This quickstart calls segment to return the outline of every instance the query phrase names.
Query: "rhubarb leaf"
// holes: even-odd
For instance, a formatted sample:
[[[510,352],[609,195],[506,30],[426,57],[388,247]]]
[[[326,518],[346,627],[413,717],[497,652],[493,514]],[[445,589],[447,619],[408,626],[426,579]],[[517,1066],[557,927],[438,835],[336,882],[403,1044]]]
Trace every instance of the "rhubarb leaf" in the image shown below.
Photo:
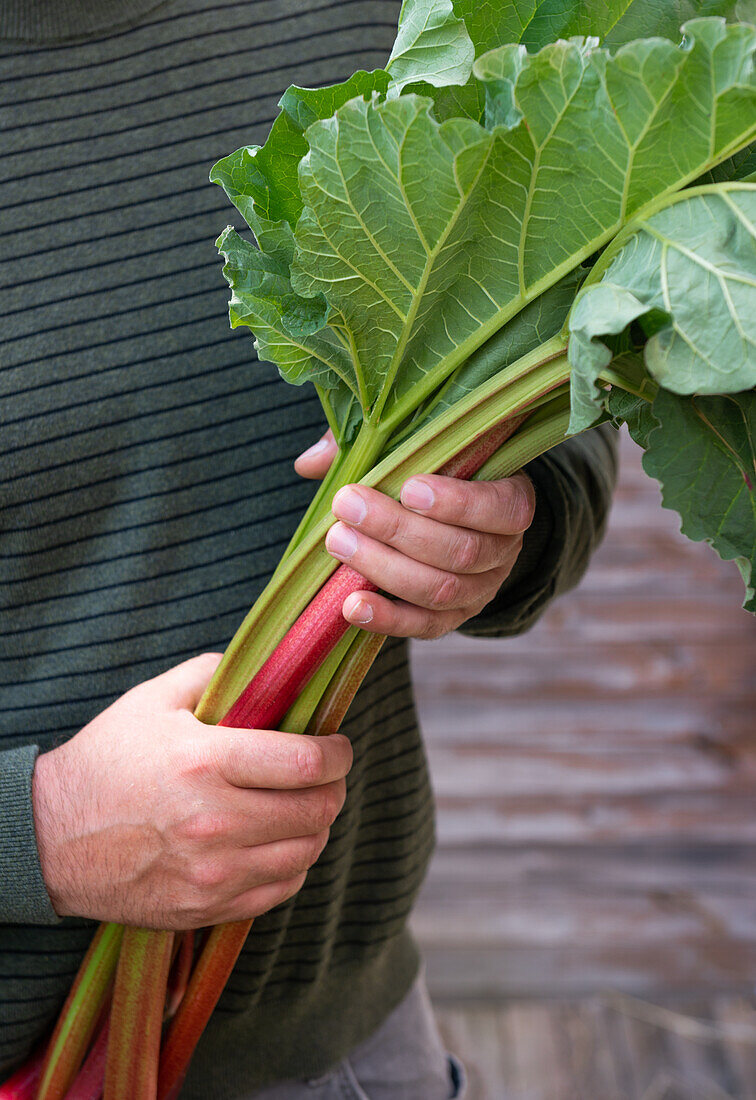
[[[437,87],[448,85],[463,85],[469,78],[475,54],[474,48],[463,20],[456,15],[451,0],[404,0],[399,17],[397,36],[386,68],[393,80],[396,90],[401,90],[405,85],[423,81]]]
[[[756,82],[752,62],[756,30],[712,19],[689,22],[681,48],[659,39],[632,43],[611,56],[605,51],[560,41],[531,56],[520,47],[503,47],[475,62],[478,78],[492,85],[490,102],[515,125],[487,131],[470,119],[451,119],[439,125],[431,115],[431,101],[411,94],[379,102],[351,101],[307,130],[308,150],[299,171],[304,208],[296,229],[296,253],[291,269],[293,290],[303,297],[323,295],[331,308],[330,318],[352,355],[352,389],[362,395],[366,415],[408,414],[515,313],[607,242],[638,209],[681,187],[756,137]]]
[[[504,5],[498,0],[453,0],[455,14],[463,19],[477,58],[497,47],[510,44],[522,44],[534,52],[557,38],[590,37],[613,50],[637,38],[664,37],[679,43],[681,24],[697,16],[716,16],[728,19],[755,22],[747,13],[739,11],[738,0],[667,0],[575,0],[568,4],[561,0],[512,0]],[[439,122],[451,117],[470,117],[480,122],[483,108],[483,88],[473,77],[461,86],[446,86],[435,89],[428,83],[411,83],[409,90],[431,96],[435,103],[434,114]],[[729,180],[732,175],[718,177]]]
[[[436,396],[422,421],[424,423],[438,416],[494,375],[544,343],[560,331],[569,313],[582,275],[579,271],[574,271],[530,303],[497,332],[460,367],[451,376]]]
[[[748,14],[739,12],[737,0],[631,0],[573,0],[569,4],[562,0],[516,0],[503,4],[498,0],[454,0],[455,13],[463,18],[478,57],[488,50],[504,45],[522,43],[533,51],[558,38],[565,39],[575,36],[596,36],[601,44],[615,48],[637,38],[664,37],[679,42],[680,27],[684,22],[697,16],[717,16],[748,21]]]
[[[210,180],[222,186],[249,226],[257,233],[261,222],[277,222],[283,220],[293,227],[301,213],[302,205],[298,179],[299,162],[309,149],[303,135],[305,129],[315,121],[330,117],[338,107],[356,96],[370,97],[374,92],[384,93],[389,85],[389,74],[381,69],[368,72],[359,70],[343,83],[312,89],[290,86],[279,101],[282,111],[275,121],[263,146],[245,146],[217,162],[210,171]]]
[[[330,389],[348,377],[349,365],[345,351],[332,330],[325,325],[328,307],[323,296],[303,298],[292,291],[286,265],[253,246],[229,227],[216,242],[226,261],[223,272],[232,290],[229,311],[231,326],[245,325],[253,328],[256,336],[255,345],[259,358],[275,362],[285,380],[297,385],[309,379]]]
[[[637,319],[648,334],[643,357],[649,374],[662,386],[678,394],[734,393],[756,386],[756,184],[735,183],[716,185],[683,194],[653,215],[627,227],[631,232],[603,272],[602,280],[585,287],[577,300],[570,319],[569,357],[573,372],[573,406],[570,431],[580,431],[594,420],[602,404],[595,383],[601,371],[608,366],[614,353],[600,337],[621,332]]]
[[[661,389],[651,409],[656,425],[648,429],[648,420],[641,426],[630,424],[633,436],[647,448],[642,461],[645,471],[661,483],[663,505],[678,512],[681,518],[681,531],[693,541],[707,541],[724,560],[734,560],[741,572],[746,587],[745,608],[756,613],[756,596],[753,585],[756,562],[756,394],[750,392],[723,396],[681,397]]]

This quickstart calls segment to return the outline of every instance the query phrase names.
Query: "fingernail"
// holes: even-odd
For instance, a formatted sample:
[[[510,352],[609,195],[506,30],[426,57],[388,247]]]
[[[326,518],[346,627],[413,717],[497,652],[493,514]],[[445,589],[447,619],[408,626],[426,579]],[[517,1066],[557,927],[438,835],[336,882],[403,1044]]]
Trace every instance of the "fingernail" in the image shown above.
[[[412,509],[424,511],[432,507],[435,498],[432,490],[428,484],[413,478],[406,482],[401,492],[401,503],[405,506]]]
[[[334,497],[332,505],[332,511],[338,518],[349,523],[358,524],[363,521],[367,513],[367,505],[359,493],[351,488],[347,487],[338,491]]]
[[[356,534],[349,528],[338,522],[328,532],[326,536],[326,549],[336,558],[343,561],[348,561],[356,551],[358,542]]]
[[[300,455],[300,459],[315,457],[321,454],[328,449],[330,445],[330,441],[324,438],[320,440],[305,451]]]
[[[358,595],[355,594],[348,597],[345,601],[343,607],[343,616],[353,623],[366,624],[372,621],[373,617],[373,610],[370,604]]]

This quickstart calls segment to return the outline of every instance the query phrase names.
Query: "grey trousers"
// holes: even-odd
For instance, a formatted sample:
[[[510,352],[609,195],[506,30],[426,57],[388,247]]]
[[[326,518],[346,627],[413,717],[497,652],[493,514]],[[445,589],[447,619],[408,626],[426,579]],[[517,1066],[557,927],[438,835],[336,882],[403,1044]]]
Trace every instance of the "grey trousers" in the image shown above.
[[[435,1021],[425,983],[421,976],[415,983],[407,996],[374,1034],[327,1074],[316,1079],[284,1082],[256,1091],[249,1096],[249,1100],[448,1100],[461,1099],[465,1092],[464,1073],[457,1059],[445,1051]]]

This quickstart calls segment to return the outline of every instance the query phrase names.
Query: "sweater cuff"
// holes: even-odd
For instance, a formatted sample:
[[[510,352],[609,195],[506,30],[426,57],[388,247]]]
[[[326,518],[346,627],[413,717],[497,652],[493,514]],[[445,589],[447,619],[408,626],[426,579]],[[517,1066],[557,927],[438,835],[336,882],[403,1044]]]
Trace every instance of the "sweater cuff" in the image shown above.
[[[531,627],[554,598],[578,584],[604,533],[617,473],[616,431],[607,424],[582,435],[573,437],[524,467],[535,487],[536,509],[533,523],[524,536],[523,545],[514,568],[492,602],[478,615],[459,627],[461,633],[476,636],[507,637],[522,633]]]
[[[34,825],[32,802],[32,777],[39,749],[37,745],[27,745],[0,753],[0,804],[2,811],[0,818],[0,923],[38,924],[47,925],[59,923],[60,919],[53,908],[43,880]]]

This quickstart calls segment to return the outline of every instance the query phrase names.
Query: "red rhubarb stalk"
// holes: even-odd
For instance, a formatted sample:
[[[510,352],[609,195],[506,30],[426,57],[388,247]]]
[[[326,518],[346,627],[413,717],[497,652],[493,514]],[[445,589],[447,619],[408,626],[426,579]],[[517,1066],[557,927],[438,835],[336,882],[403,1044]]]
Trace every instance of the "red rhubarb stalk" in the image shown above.
[[[338,568],[286,634],[273,653],[218,724],[243,728],[274,728],[349,627],[341,612],[345,598],[354,591],[378,590],[353,569],[343,565]],[[251,928],[252,920],[213,927],[195,968],[185,996],[170,1027],[161,1052],[158,1100],[172,1100],[184,1077],[194,1049],[216,1005]],[[384,639],[377,635],[364,635],[356,640],[341,669],[333,679],[310,725],[322,734],[336,731],[359,686],[378,653]],[[516,417],[483,433],[441,469],[445,475],[469,478],[517,428],[525,417]]]
[[[218,724],[242,728],[270,729],[275,727],[294,702],[310,678],[350,626],[341,613],[344,599],[357,590],[378,590],[353,569],[341,565],[302,613],[261,668]]]
[[[100,925],[84,958],[74,983],[62,1010],[48,1048],[36,1100],[64,1100],[85,1057],[109,993],[116,967],[124,929],[113,923]]]
[[[145,1100],[156,1095],[158,1065],[167,979],[171,961],[174,933],[126,927],[114,986],[105,1077],[105,1095],[108,1100]]]
[[[180,1087],[195,1047],[226,984],[252,925],[252,919],[215,926],[211,931],[191,976],[186,993],[170,1026],[161,1053],[157,1094],[158,1100],[168,1100]]]
[[[100,1025],[97,1035],[88,1055],[73,1084],[66,1095],[66,1100],[100,1100],[103,1095],[109,1030],[109,1016],[105,1015]]]

